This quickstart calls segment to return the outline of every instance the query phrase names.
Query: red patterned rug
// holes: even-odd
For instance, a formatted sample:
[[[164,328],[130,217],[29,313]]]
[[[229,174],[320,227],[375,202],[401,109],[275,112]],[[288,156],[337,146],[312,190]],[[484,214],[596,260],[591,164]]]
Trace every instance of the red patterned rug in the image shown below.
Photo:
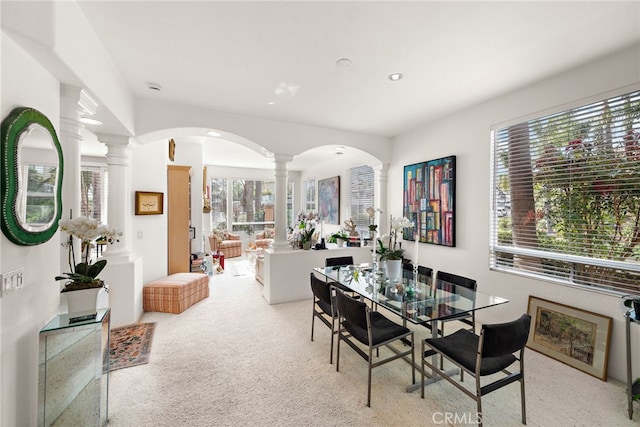
[[[110,339],[110,369],[113,370],[125,368],[148,363],[152,340],[155,327],[155,322],[151,323],[141,323],[112,329]]]

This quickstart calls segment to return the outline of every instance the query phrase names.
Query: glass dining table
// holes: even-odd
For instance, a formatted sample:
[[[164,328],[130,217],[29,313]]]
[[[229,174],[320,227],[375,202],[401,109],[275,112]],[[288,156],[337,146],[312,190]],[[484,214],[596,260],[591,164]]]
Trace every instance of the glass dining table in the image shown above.
[[[432,337],[438,337],[439,324],[443,321],[471,312],[508,303],[508,299],[473,290],[448,282],[415,274],[406,274],[402,277],[397,279],[389,279],[383,270],[372,268],[370,264],[361,264],[337,267],[315,267],[314,271],[328,280],[337,282],[372,303],[374,309],[382,307],[402,318],[404,326],[408,322],[430,328]],[[412,391],[420,387],[420,383],[407,386],[407,391]],[[427,374],[431,378],[430,382],[439,379]]]

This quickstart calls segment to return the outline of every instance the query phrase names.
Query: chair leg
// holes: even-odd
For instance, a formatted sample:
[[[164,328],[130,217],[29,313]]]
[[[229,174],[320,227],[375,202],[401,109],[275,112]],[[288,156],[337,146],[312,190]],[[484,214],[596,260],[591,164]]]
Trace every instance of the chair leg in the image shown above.
[[[370,401],[371,403],[371,386],[372,378],[371,380],[372,372],[372,349],[373,348],[369,347],[369,351],[368,370],[368,384],[367,407],[371,406]]]
[[[341,339],[340,337],[340,333],[338,332],[337,346],[336,357],[336,371],[339,371],[340,349],[340,343]]]
[[[421,358],[421,398],[424,399],[425,395],[424,390],[425,392],[425,363],[424,358],[425,348],[425,344],[424,340],[422,340],[421,347],[420,360]]]
[[[483,418],[482,415],[482,409],[481,396],[482,398],[481,390],[480,377],[478,374],[476,377],[476,392],[477,408],[477,412],[476,417],[478,421],[478,427],[482,427]]]
[[[314,306],[314,311],[312,312],[312,316],[311,333],[311,340],[313,343],[314,339],[313,338],[314,334],[314,330],[315,312],[315,308]]]
[[[334,339],[335,334],[334,331],[334,325],[332,321],[331,336],[330,355],[330,364],[334,363],[333,362],[333,357]]]
[[[415,384],[416,380],[415,375],[415,337],[413,333],[411,333],[411,339],[412,355],[411,353],[412,359],[412,364],[411,362],[412,368],[412,384]]]
[[[524,367],[523,355],[521,355],[520,364],[520,372],[522,373],[522,377],[520,378],[521,388],[521,400],[522,420],[522,424],[526,425],[526,405],[525,390]]]

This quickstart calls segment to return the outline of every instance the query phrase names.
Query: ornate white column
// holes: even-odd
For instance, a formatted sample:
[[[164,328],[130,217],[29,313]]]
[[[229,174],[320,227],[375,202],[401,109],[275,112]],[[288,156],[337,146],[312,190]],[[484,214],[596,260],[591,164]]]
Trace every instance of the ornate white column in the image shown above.
[[[60,91],[60,127],[59,138],[63,154],[62,208],[62,219],[68,219],[72,216],[77,217],[81,215],[81,144],[84,139],[81,132],[84,128],[79,118],[84,114],[95,114],[97,103],[80,88],[61,84]],[[67,258],[67,249],[61,247],[61,271],[68,271]],[[80,253],[80,243],[78,239],[74,239],[75,253]],[[60,233],[61,244],[67,242],[67,233]]]
[[[273,250],[277,252],[287,250],[290,248],[287,238],[287,232],[286,228],[287,220],[287,163],[293,159],[293,156],[288,154],[274,154],[275,169],[274,173],[275,179],[275,227],[276,233],[273,245]]]
[[[119,237],[119,242],[106,246],[103,256],[108,262],[107,266],[101,276],[109,286],[109,305],[111,309],[111,324],[115,326],[128,324],[136,322],[142,316],[142,282],[143,258],[132,252],[132,235],[130,222],[132,217],[132,192],[130,188],[130,138],[125,136],[98,134],[98,140],[107,146],[108,183],[107,205],[108,213],[107,224],[121,231],[123,235]]]
[[[388,174],[389,164],[387,163],[383,163],[377,166],[374,166],[374,171],[378,189],[376,200],[376,204],[383,212],[382,214],[378,214],[379,220],[378,234],[381,236],[388,232],[389,226],[388,220],[389,216],[389,209],[387,195]]]
[[[130,220],[131,212],[129,176],[130,138],[125,136],[98,134],[98,140],[106,145],[107,149],[108,181],[107,207],[108,211],[107,224],[119,230],[123,233],[118,242],[111,245],[106,245],[103,256],[112,262],[124,262],[133,260]]]

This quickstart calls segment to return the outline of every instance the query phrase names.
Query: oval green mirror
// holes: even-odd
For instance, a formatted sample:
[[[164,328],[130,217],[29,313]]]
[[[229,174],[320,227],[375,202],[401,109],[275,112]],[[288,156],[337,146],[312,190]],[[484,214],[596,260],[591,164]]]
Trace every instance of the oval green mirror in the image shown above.
[[[47,117],[35,109],[26,107],[17,107],[1,123],[0,159],[2,163],[1,183],[2,197],[1,228],[6,237],[14,243],[21,245],[36,245],[46,242],[56,233],[62,210],[61,194],[63,170],[63,159],[61,147],[54,128]]]

